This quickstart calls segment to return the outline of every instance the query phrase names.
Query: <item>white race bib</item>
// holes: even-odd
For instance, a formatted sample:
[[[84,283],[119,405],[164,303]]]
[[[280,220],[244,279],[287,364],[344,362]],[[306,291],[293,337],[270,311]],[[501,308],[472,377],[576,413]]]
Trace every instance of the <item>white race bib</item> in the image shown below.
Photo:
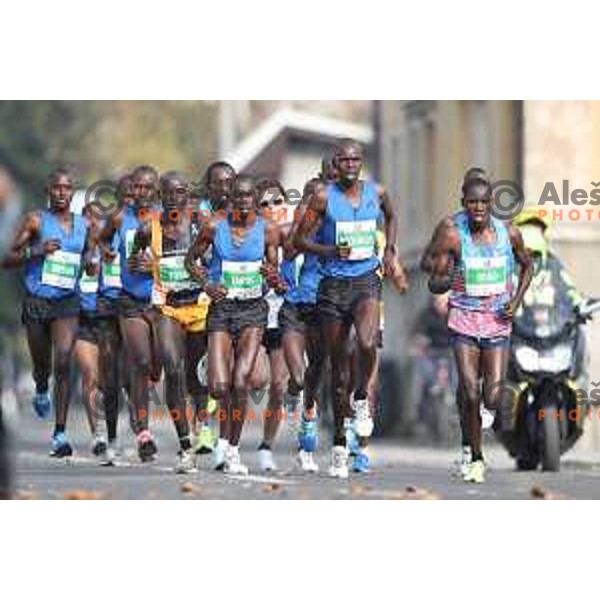
[[[223,284],[228,291],[227,298],[238,299],[252,299],[262,297],[262,292],[263,278],[260,269],[262,261],[257,261],[240,262],[226,261],[222,261],[222,268]]]
[[[341,245],[348,244],[351,248],[351,252],[348,260],[354,261],[367,259],[375,255],[376,229],[376,220],[364,220],[360,221],[336,222],[336,244]]]
[[[80,270],[81,258],[80,254],[58,250],[45,257],[42,270],[42,276],[41,280],[42,284],[54,287],[71,290],[75,289]]]
[[[93,294],[97,293],[98,289],[98,276],[89,276],[83,270],[79,283],[80,291],[85,294]]]
[[[120,255],[117,254],[112,262],[103,261],[102,268],[103,285],[106,287],[119,289],[122,287],[121,280],[121,272]]]
[[[464,259],[465,265],[465,286],[467,295],[478,297],[497,295],[507,292],[507,263],[505,255],[497,257],[469,257]]]
[[[161,286],[168,291],[177,291],[191,288],[194,283],[185,267],[185,256],[181,255],[162,257],[159,262],[159,274]]]

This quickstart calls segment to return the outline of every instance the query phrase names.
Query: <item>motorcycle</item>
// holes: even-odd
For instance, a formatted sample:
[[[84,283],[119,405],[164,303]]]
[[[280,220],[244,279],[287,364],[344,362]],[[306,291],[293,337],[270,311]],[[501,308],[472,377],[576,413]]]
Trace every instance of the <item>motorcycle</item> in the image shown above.
[[[497,433],[501,442],[516,461],[517,470],[535,470],[541,464],[543,471],[560,471],[560,456],[573,446],[583,432],[587,403],[584,396],[578,396],[578,390],[587,390],[587,357],[583,326],[600,307],[600,299],[588,299],[575,309],[558,306],[552,298],[536,298],[530,304],[524,305],[522,313],[514,322],[508,370],[508,388],[511,402],[505,403],[500,399],[503,425]]]

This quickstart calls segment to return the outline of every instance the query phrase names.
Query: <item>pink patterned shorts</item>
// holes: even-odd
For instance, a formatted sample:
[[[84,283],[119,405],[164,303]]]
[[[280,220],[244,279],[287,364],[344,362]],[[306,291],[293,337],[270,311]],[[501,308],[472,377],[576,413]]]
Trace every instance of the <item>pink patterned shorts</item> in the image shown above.
[[[505,319],[500,316],[490,312],[470,311],[455,307],[451,307],[449,311],[448,320],[448,327],[451,332],[478,339],[481,338],[506,338],[510,337],[512,330],[512,324],[510,320]]]

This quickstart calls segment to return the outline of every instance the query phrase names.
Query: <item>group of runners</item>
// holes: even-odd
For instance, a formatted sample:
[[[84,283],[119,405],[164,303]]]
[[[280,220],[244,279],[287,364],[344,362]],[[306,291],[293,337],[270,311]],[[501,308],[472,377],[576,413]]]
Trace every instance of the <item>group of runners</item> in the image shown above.
[[[321,382],[328,373],[333,411],[333,441],[328,472],[332,477],[347,478],[350,470],[366,473],[370,468],[369,439],[373,431],[383,318],[382,279],[387,277],[400,294],[408,288],[407,277],[398,257],[396,216],[389,196],[379,184],[361,177],[363,158],[360,144],[345,139],[323,163],[320,174],[306,183],[300,203],[295,206],[278,180],[256,180],[221,161],[208,166],[201,196],[184,173],[170,171],[159,175],[152,166],[140,165],[117,182],[116,203],[108,208],[95,201],[86,205],[81,215],[72,213],[71,203],[77,183],[70,171],[59,167],[47,178],[48,207],[25,214],[3,263],[5,267],[24,266],[23,324],[27,331],[35,384],[32,408],[41,419],[56,415],[50,454],[66,458],[74,453],[66,435],[72,357],[79,367],[95,456],[104,466],[117,464],[117,428],[122,396],[127,398],[140,461],[153,461],[157,453],[149,404],[156,385],[164,376],[164,395],[179,444],[175,469],[179,474],[194,471],[198,453],[212,453],[214,468],[230,474],[247,475],[239,449],[252,391],[266,385],[263,363],[269,364],[269,400],[263,414],[263,437],[258,449],[258,466],[265,471],[276,469],[272,451],[281,421],[286,421],[296,435],[297,464],[302,471],[317,472],[318,421],[322,411]],[[480,402],[495,411],[494,383],[504,378],[511,319],[531,277],[530,260],[517,230],[490,215],[491,191],[489,178],[483,169],[472,169],[464,175],[462,210],[444,220],[436,229],[422,261],[433,293],[450,293],[449,327],[460,379],[457,394],[464,448],[460,474],[468,481],[484,481],[485,464],[481,450]],[[515,261],[521,265],[518,288],[510,288]]]

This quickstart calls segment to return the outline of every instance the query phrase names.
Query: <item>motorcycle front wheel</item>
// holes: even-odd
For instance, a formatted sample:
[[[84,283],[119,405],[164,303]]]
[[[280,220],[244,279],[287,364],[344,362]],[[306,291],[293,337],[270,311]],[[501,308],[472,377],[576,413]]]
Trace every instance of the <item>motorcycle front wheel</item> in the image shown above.
[[[556,407],[552,407],[547,409],[543,418],[542,427],[543,438],[542,441],[542,468],[544,471],[557,472],[560,470],[561,443],[560,434],[560,424],[559,419],[553,417]]]

